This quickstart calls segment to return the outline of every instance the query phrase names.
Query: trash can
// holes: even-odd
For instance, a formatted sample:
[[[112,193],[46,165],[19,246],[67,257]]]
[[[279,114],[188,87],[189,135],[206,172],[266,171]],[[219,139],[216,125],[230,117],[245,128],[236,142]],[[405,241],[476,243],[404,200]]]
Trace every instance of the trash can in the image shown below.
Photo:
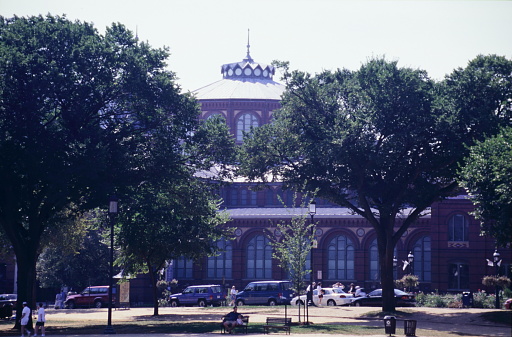
[[[473,294],[470,292],[463,292],[462,295],[462,301],[463,307],[473,307]]]
[[[394,316],[386,316],[385,315],[384,320],[385,333],[391,335],[396,333],[396,317]]]
[[[407,336],[415,336],[416,326],[417,321],[415,320],[404,320],[404,334]]]

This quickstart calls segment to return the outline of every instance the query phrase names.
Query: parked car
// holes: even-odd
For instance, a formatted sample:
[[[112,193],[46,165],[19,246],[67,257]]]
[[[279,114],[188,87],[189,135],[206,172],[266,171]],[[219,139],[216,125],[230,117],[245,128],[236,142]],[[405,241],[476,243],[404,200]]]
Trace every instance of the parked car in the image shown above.
[[[382,306],[382,289],[377,289],[362,297],[356,297],[350,305],[357,306]],[[410,306],[416,306],[415,294],[407,293],[398,289],[394,289],[395,299],[395,306],[399,307]]]
[[[354,299],[354,295],[345,292],[340,288],[322,288],[324,291],[322,302],[323,305],[332,306],[336,306],[349,305]],[[294,297],[291,301],[291,305],[303,305],[306,303],[307,295],[305,294],[303,295]],[[313,289],[313,302],[316,306],[319,304],[318,291],[317,289]]]
[[[17,294],[0,294],[0,318],[8,318],[12,317],[13,313],[13,310],[16,309],[17,298]]]
[[[507,299],[504,304],[506,310],[507,309],[512,309],[512,297],[511,299]]]
[[[64,303],[65,308],[72,309],[80,307],[91,307],[100,308],[108,305],[109,296],[108,292],[109,290],[109,286],[91,286],[84,289],[80,294],[68,295]],[[114,286],[113,291],[112,305],[116,304],[116,289]]]
[[[236,297],[236,303],[238,306],[249,305],[269,305],[271,306],[285,304],[290,304],[291,300],[294,296],[294,293],[292,289],[292,283],[289,281],[258,281],[256,282],[251,282],[245,287],[243,291],[239,292]]]
[[[225,300],[223,289],[221,285],[197,285],[193,286],[190,286],[184,289],[182,293],[174,294],[170,296],[170,306],[175,307],[189,305],[197,305],[201,307],[204,307],[208,305],[218,306],[224,304]]]

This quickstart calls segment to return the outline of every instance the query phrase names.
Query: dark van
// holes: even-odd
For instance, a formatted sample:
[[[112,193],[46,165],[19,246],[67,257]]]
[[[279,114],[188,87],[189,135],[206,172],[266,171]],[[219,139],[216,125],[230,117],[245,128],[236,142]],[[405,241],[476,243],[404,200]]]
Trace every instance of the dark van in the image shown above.
[[[292,289],[292,283],[289,281],[258,281],[249,283],[244,289],[244,290],[238,293],[236,297],[236,303],[238,306],[247,305],[258,305],[260,304],[272,306],[284,304],[289,304],[294,295]]]

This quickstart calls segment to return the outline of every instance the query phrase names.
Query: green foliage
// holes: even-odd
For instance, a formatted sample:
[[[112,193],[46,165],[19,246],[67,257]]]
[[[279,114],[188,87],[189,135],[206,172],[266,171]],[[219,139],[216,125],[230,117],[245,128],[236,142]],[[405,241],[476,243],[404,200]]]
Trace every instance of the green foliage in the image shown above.
[[[505,128],[499,134],[473,146],[469,156],[461,170],[461,185],[465,187],[476,207],[474,214],[476,218],[480,220],[482,234],[495,237],[499,245],[505,246],[512,241],[512,176],[509,172],[512,172],[512,128]]]
[[[385,306],[391,303],[393,282],[392,267],[395,246],[410,225],[419,218],[432,203],[454,193],[457,189],[457,169],[475,139],[496,133],[500,126],[510,123],[511,85],[511,61],[494,56],[481,56],[469,63],[467,69],[459,69],[440,84],[429,79],[425,71],[398,67],[397,62],[390,62],[382,58],[371,59],[356,71],[345,70],[327,71],[314,75],[299,71],[289,71],[287,63],[282,63],[287,89],[283,96],[281,109],[274,114],[273,123],[257,128],[245,139],[240,157],[241,164],[240,173],[254,180],[280,179],[288,186],[305,186],[308,191],[318,190],[318,196],[349,209],[368,220],[375,230],[377,238]],[[412,209],[406,214],[400,214],[406,207]],[[393,311],[393,307],[383,307],[383,311]],[[396,220],[399,216],[403,219],[398,227]]]
[[[281,235],[276,237],[273,232],[268,235],[273,249],[273,257],[279,261],[279,266],[288,271],[294,290],[299,294],[304,288],[305,277],[312,272],[306,269],[306,264],[308,255],[311,251],[314,234],[313,232],[314,224],[309,221],[309,214],[304,212],[299,215],[292,216],[290,221],[281,221],[276,224],[277,230]],[[307,193],[303,195],[300,205],[301,210],[306,209],[311,198]],[[292,200],[297,200],[299,196],[296,191]]]
[[[511,283],[511,281],[508,277],[504,276],[498,276],[493,275],[489,276],[484,276],[482,280],[482,284],[489,287],[495,287],[497,286],[503,288],[509,287]]]
[[[220,223],[218,215],[212,217],[216,204],[207,189],[202,189],[197,181],[187,184],[187,179],[200,180],[194,175],[200,170],[211,167],[219,157],[225,165],[234,152],[229,148],[221,150],[215,145],[232,146],[233,142],[218,122],[198,124],[199,107],[191,95],[181,93],[174,74],[166,69],[167,49],[155,49],[145,42],[140,43],[122,24],[114,24],[101,36],[90,23],[73,22],[64,17],[48,16],[0,18],[0,148],[0,223],[13,247],[18,263],[18,297],[31,301],[37,256],[51,239],[43,240],[44,232],[53,233],[51,226],[68,226],[71,222],[61,218],[65,211],[71,209],[78,214],[96,207],[106,207],[109,194],[116,194],[121,201],[127,224],[140,222],[147,226],[137,234],[154,234],[150,228],[153,224],[157,233],[165,225],[171,227],[175,225],[185,233],[195,235],[194,228],[201,228],[200,234],[210,234],[203,225],[195,225],[196,221],[209,227]],[[178,251],[186,247],[191,253],[194,245],[169,241],[169,245]],[[144,204],[141,197],[154,194],[153,205]],[[164,215],[163,206],[177,206],[169,209],[167,218],[158,219],[156,215]],[[201,243],[199,253],[208,250],[207,244]],[[149,269],[158,265],[148,259]],[[135,253],[130,252],[129,258],[133,260]]]
[[[419,284],[419,278],[417,275],[405,274],[400,280],[396,280],[395,282],[399,289],[400,288],[413,288],[418,286]]]

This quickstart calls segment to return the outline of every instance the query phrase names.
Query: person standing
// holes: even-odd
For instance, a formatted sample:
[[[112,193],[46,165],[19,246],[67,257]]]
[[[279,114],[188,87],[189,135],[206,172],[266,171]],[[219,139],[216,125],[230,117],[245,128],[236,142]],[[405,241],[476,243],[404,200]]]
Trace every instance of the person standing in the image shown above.
[[[41,336],[45,336],[45,310],[43,304],[44,303],[39,303],[39,305],[37,313],[37,319],[35,327],[35,336],[39,335],[38,334],[39,328],[41,331]]]
[[[27,336],[30,336],[31,332],[27,329],[27,325],[29,321],[31,313],[31,309],[28,306],[27,302],[23,302],[23,307],[21,321],[20,319],[21,327],[21,335],[22,337],[25,335],[25,331],[27,331]]]
[[[324,291],[323,291],[321,282],[318,282],[317,285],[317,291],[318,301],[318,305],[321,306],[322,304],[323,295]]]
[[[230,296],[230,306],[235,306],[236,298],[236,296],[238,292],[236,289],[237,288],[233,285],[231,289]]]

